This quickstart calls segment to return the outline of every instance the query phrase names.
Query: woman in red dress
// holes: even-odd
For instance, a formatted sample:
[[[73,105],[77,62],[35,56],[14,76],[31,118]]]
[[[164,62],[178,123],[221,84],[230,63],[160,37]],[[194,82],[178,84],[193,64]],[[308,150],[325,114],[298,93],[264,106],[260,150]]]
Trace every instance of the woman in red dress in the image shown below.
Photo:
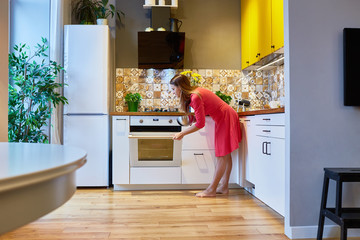
[[[172,88],[176,96],[180,98],[181,109],[187,114],[189,114],[189,107],[193,108],[195,113],[196,123],[190,127],[174,135],[173,140],[181,140],[184,136],[197,131],[205,126],[205,116],[208,115],[215,121],[215,155],[218,158],[213,179],[209,186],[203,191],[196,194],[197,197],[212,197],[216,196],[216,193],[227,194],[229,193],[228,184],[232,166],[232,162],[231,153],[239,147],[239,143],[241,140],[241,133],[239,119],[238,115],[233,108],[232,108],[216,95],[209,90],[195,86],[191,86],[189,79],[184,75],[175,75],[170,82]]]

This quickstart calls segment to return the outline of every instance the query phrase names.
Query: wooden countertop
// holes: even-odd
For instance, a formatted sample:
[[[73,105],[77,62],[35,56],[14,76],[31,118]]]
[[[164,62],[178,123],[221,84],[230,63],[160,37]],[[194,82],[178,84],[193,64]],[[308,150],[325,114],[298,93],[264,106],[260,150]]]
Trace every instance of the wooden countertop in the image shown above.
[[[113,116],[161,116],[180,116],[185,114],[181,112],[111,112],[110,115]],[[284,113],[286,109],[282,108],[275,108],[273,109],[251,110],[252,111],[238,112],[239,117],[240,116],[245,116],[258,115],[265,114]]]
[[[70,199],[76,190],[75,177],[75,171],[86,163],[86,152],[78,148],[67,146],[51,144],[25,143],[6,143],[4,142],[0,144],[0,213],[0,235],[26,224],[48,213],[57,208]]]
[[[248,116],[253,115],[270,114],[279,113],[283,113],[285,112],[285,108],[274,108],[272,109],[255,110],[250,111],[240,112],[238,112],[239,117],[240,116]]]

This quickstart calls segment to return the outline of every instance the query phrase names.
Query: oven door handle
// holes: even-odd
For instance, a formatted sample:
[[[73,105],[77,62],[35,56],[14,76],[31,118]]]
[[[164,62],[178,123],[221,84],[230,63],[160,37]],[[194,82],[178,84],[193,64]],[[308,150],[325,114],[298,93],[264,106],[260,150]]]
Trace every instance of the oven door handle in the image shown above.
[[[133,135],[129,134],[128,137],[128,138],[143,139],[173,139],[173,136],[169,135],[158,136],[154,135],[150,136],[144,135]]]

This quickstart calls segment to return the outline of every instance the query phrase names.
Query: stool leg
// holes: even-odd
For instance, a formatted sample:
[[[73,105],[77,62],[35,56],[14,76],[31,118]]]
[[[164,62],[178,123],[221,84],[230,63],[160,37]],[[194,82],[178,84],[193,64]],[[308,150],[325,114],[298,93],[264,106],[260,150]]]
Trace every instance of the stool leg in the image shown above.
[[[324,180],[322,193],[322,197],[320,211],[319,222],[318,227],[317,240],[322,240],[323,235],[324,221],[325,221],[324,210],[326,207],[328,193],[329,179],[326,175],[325,173],[324,175]]]
[[[347,228],[343,225],[341,225],[341,238],[339,239],[343,240],[347,240]]]
[[[335,214],[340,217],[341,216],[342,206],[342,182],[341,180],[337,180],[336,193],[336,201]]]

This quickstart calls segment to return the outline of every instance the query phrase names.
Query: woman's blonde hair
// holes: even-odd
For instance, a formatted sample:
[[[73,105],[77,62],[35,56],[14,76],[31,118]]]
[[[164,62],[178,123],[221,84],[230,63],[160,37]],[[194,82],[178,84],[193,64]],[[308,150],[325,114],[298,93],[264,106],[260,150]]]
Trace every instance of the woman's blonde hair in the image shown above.
[[[181,74],[177,74],[171,79],[170,84],[180,88],[181,91],[180,96],[180,106],[182,110],[186,113],[189,113],[189,106],[191,99],[191,94],[195,93],[196,94],[200,97],[201,97],[199,93],[196,91],[197,87],[198,86],[191,86],[191,84],[189,78],[186,76]]]

